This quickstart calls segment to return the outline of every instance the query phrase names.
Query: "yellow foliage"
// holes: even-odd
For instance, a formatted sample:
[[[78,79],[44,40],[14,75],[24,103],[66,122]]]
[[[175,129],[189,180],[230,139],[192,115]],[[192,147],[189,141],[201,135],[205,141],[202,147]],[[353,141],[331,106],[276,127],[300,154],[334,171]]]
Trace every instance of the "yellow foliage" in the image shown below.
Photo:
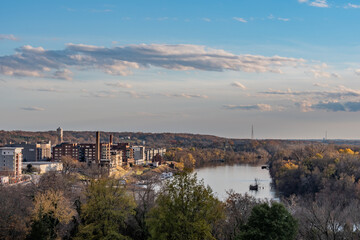
[[[344,149],[339,149],[339,153],[343,153],[352,155],[356,154],[352,149],[348,148]]]
[[[33,214],[35,219],[38,220],[44,214],[53,213],[55,218],[59,220],[59,222],[64,223],[68,223],[72,218],[75,214],[75,210],[70,207],[71,205],[68,200],[64,197],[63,192],[50,189],[44,193],[39,193],[35,196],[34,203],[34,207]]]
[[[319,153],[316,153],[315,157],[318,159],[323,159],[323,155]]]
[[[281,168],[284,170],[291,170],[298,169],[299,166],[296,164],[290,161],[286,161]]]
[[[181,156],[180,161],[182,164],[183,162],[184,167],[188,169],[194,169],[195,167],[196,160],[195,159],[191,153],[186,154],[185,156]]]

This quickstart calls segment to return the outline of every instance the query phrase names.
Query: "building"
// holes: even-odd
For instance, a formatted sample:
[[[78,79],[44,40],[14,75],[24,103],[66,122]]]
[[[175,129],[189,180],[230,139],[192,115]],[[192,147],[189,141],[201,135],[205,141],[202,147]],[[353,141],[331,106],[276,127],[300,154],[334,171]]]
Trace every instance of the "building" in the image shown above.
[[[133,156],[135,165],[139,165],[144,164],[145,160],[145,147],[143,146],[134,146],[132,147],[133,151]]]
[[[100,159],[110,159],[111,157],[110,153],[111,149],[111,147],[110,143],[100,143]]]
[[[163,157],[166,152],[166,148],[155,148],[157,149],[152,148],[150,149],[146,149],[145,152],[145,159],[146,163],[149,163],[153,162],[153,158],[158,154],[159,156]]]
[[[31,144],[26,142],[22,142],[22,143],[9,144],[5,146],[8,147],[20,148],[22,149],[23,161],[36,161],[37,157],[36,152],[37,154],[36,148],[36,144]]]
[[[122,155],[123,165],[132,165],[135,163],[133,153],[133,148],[128,144],[130,143],[119,143],[115,145],[112,145],[112,150],[120,150],[122,151]]]
[[[36,161],[45,161],[51,159],[51,141],[47,142],[36,143]]]
[[[79,161],[81,162],[85,162],[89,165],[95,163],[96,161],[96,145],[94,144],[80,144],[78,145],[79,151]]]
[[[51,157],[51,141],[47,142],[42,142],[34,144],[25,142],[13,144],[9,144],[5,146],[7,147],[17,147],[22,148],[23,160],[25,162],[46,161],[50,159]]]
[[[62,143],[58,145],[57,144],[54,148],[53,146],[53,160],[56,161],[61,161],[61,158],[64,156],[68,156],[73,158],[79,160],[79,151],[78,147],[76,143]]]
[[[8,176],[17,177],[21,176],[22,164],[23,155],[22,152],[22,148],[16,147],[1,147],[0,150],[0,175]]]
[[[122,156],[122,151],[120,150],[111,150],[110,155],[111,153],[110,161],[111,159],[111,166],[113,167],[122,166],[123,162]]]
[[[22,165],[22,169],[26,169],[29,164],[33,165],[31,166],[39,170],[40,175],[41,174],[52,171],[61,171],[63,168],[63,164],[60,162],[23,162]]]
[[[58,144],[61,144],[63,141],[63,129],[59,127],[57,130]]]

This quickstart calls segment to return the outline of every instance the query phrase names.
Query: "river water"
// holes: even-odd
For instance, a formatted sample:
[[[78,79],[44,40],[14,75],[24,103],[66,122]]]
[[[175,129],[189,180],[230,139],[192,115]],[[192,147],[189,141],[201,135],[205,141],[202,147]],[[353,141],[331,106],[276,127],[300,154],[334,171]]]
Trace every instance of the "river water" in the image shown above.
[[[271,178],[268,169],[261,169],[261,166],[256,166],[244,164],[237,165],[224,165],[208,167],[204,167],[196,170],[197,175],[199,180],[203,178],[205,185],[209,185],[212,189],[217,197],[221,200],[225,200],[227,197],[226,191],[232,189],[236,192],[243,194],[247,193],[250,195],[260,199],[272,199],[277,200],[275,190],[271,188]],[[250,191],[249,188],[250,184],[255,184],[255,178],[259,180],[259,191]]]

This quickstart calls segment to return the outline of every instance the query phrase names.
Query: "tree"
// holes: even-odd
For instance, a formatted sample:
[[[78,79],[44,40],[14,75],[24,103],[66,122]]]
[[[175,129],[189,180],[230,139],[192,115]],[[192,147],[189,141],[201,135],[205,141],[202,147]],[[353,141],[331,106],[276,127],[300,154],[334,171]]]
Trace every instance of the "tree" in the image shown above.
[[[198,182],[196,175],[184,172],[177,175],[171,180],[166,183],[156,201],[157,206],[150,211],[148,220],[147,220],[152,239],[169,239],[173,240],[178,239],[191,239],[195,240],[204,239],[215,239],[212,233],[217,222],[224,218],[224,214],[223,205],[214,195],[210,187],[205,187],[202,181]]]
[[[56,239],[57,236],[56,229],[59,223],[69,223],[72,218],[75,214],[75,210],[71,208],[69,201],[65,198],[63,192],[51,189],[43,193],[38,193],[35,197],[34,204],[33,217],[33,221],[31,231],[27,238],[28,239]]]
[[[223,231],[224,239],[230,240],[235,239],[240,233],[242,229],[247,222],[251,214],[253,207],[260,204],[261,201],[252,196],[247,194],[243,195],[238,193],[236,193],[232,190],[227,192],[228,196],[225,203],[226,216],[226,221],[224,222]]]
[[[25,173],[31,173],[38,172],[40,171],[33,166],[31,165],[33,164],[28,164],[25,170]]]
[[[86,191],[87,202],[82,205],[80,215],[82,222],[79,227],[79,231],[76,239],[127,239],[124,235],[126,225],[125,222],[129,216],[135,212],[133,210],[135,206],[133,199],[126,193],[126,189],[114,179],[107,179],[103,178],[96,181],[92,180]]]
[[[68,174],[75,171],[75,170],[81,166],[81,163],[77,160],[69,156],[62,156],[61,159],[62,165],[63,163],[63,168],[62,172],[65,174]]]
[[[239,235],[238,239],[243,240],[256,240],[260,239],[279,240],[290,240],[295,238],[297,231],[297,222],[286,209],[283,205],[278,203],[274,203],[270,206],[266,203],[255,206],[254,208],[253,208],[247,224],[245,226],[243,230]]]

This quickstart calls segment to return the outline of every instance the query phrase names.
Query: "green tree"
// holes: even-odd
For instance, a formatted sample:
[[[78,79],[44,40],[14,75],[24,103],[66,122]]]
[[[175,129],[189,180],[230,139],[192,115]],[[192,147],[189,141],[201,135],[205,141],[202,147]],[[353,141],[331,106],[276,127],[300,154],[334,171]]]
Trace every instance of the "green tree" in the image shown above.
[[[79,227],[79,231],[76,239],[129,239],[123,235],[125,232],[126,226],[125,222],[129,215],[134,213],[135,204],[133,199],[126,193],[126,189],[114,179],[101,179],[96,181],[94,180],[91,182],[86,191],[87,201],[81,208],[81,213],[80,215],[82,222]]]
[[[147,220],[152,239],[163,240],[190,239],[194,240],[207,239],[215,239],[212,234],[218,221],[224,217],[224,211],[222,203],[215,197],[210,187],[205,187],[202,181],[198,182],[196,175],[184,172],[175,176],[172,180],[167,182],[156,200],[157,206],[150,211],[148,220]]]
[[[243,240],[256,240],[260,239],[277,240],[290,240],[295,238],[297,231],[297,222],[286,209],[282,204],[276,203],[272,203],[271,207],[266,203],[255,206],[254,208],[253,208],[247,224],[245,226],[243,230],[239,235],[238,239]]]

